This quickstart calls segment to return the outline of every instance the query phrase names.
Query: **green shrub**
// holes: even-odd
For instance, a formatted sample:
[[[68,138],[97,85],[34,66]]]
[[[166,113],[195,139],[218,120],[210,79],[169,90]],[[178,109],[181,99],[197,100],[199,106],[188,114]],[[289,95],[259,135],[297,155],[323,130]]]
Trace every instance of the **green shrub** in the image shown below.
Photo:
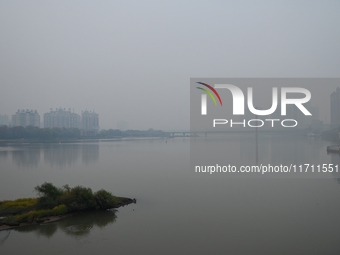
[[[36,218],[46,217],[54,215],[54,211],[50,209],[51,210],[39,210],[34,212],[35,219]]]
[[[67,206],[64,204],[60,204],[62,205],[59,205],[53,208],[53,211],[55,215],[62,215],[67,213],[68,211]]]
[[[40,197],[37,204],[37,209],[51,209],[58,205],[58,200],[50,197]]]
[[[44,184],[35,187],[35,190],[38,194],[40,196],[38,200],[37,207],[39,209],[51,209],[58,205],[60,197],[63,195],[64,191],[62,189],[55,187],[52,183],[48,183],[46,182]]]
[[[115,198],[111,193],[103,189],[98,191],[94,194],[94,199],[96,204],[96,208],[97,210],[102,209],[108,209],[116,207],[117,205]]]
[[[36,186],[35,189],[41,197],[45,196],[46,197],[55,198],[55,199],[59,197],[63,194],[63,190],[54,186],[52,183],[49,183],[45,182],[45,183],[39,186]]]
[[[28,214],[27,218],[27,222],[30,223],[32,223],[34,221],[35,217],[35,212],[34,211],[30,211]]]
[[[93,210],[96,208],[95,205],[94,196],[92,191],[90,188],[86,188],[81,186],[77,186],[67,191],[61,196],[60,201],[61,203],[66,205],[69,211],[84,211]]]

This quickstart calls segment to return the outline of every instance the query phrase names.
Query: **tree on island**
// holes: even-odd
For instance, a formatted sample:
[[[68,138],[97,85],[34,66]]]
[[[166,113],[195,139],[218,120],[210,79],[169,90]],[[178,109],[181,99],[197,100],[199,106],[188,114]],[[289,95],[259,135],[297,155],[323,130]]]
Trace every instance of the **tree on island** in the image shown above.
[[[39,197],[37,203],[37,209],[52,209],[57,206],[62,205],[66,205],[68,212],[101,210],[116,208],[120,200],[107,191],[102,189],[94,193],[92,192],[91,188],[86,188],[81,186],[77,186],[71,189],[68,185],[65,185],[61,188],[57,188],[51,183],[44,182],[46,183],[35,187],[35,191],[38,193]]]

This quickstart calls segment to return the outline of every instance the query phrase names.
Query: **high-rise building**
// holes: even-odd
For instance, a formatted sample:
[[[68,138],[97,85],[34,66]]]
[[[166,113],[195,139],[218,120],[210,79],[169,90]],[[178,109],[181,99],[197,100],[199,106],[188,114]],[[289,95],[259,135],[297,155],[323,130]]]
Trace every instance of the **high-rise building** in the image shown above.
[[[12,116],[12,126],[21,126],[25,127],[30,126],[40,127],[40,116],[36,110],[31,110],[25,109],[27,110],[19,110],[13,115]]]
[[[85,110],[86,111],[82,111],[82,127],[83,131],[82,132],[83,135],[94,135],[98,133],[99,129],[99,116],[97,113]]]
[[[71,112],[71,109],[68,110],[60,108],[55,110],[54,111],[51,107],[50,112],[44,114],[44,127],[47,128],[80,128],[81,126],[80,115],[77,114],[73,112]]]
[[[331,93],[330,98],[330,115],[331,113],[330,120],[331,128],[335,128],[340,126],[340,88],[338,87],[335,91]]]

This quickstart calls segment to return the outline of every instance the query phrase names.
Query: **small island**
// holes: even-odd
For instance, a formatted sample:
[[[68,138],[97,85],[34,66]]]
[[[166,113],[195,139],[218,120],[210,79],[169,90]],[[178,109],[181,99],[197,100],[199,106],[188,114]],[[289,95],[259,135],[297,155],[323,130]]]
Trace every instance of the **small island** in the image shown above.
[[[38,193],[38,198],[24,198],[11,201],[9,200],[0,201],[0,231],[6,229],[34,224],[48,223],[71,215],[78,212],[84,212],[113,209],[133,203],[136,203],[136,199],[114,196],[109,192],[102,189],[96,192],[94,192],[89,188],[78,186],[71,188],[67,185],[65,185],[61,188],[56,187],[51,183],[44,182],[46,183],[37,186],[33,189]]]

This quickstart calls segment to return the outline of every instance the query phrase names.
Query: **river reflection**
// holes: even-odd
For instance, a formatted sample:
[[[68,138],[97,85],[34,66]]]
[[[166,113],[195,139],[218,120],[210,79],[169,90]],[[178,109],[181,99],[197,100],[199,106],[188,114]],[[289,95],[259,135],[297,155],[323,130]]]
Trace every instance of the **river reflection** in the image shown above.
[[[295,164],[301,164],[308,162],[312,159],[317,162],[320,158],[320,154],[325,154],[323,141],[319,141],[314,139],[305,139],[305,137],[293,137],[262,135],[260,134],[258,138],[258,146],[256,147],[254,135],[243,136],[239,138],[240,144],[239,157],[242,162],[246,162],[254,165],[257,153],[259,158],[259,163],[264,163],[287,164],[287,162]],[[297,140],[302,142],[293,142]]]
[[[8,157],[9,153],[8,151],[1,151],[0,149],[0,161],[2,159],[6,159]]]
[[[51,144],[49,145],[44,147],[44,161],[45,163],[50,165],[51,166],[55,166],[59,168],[67,167],[71,166],[76,162],[78,161],[81,154],[81,145],[75,144]]]
[[[37,167],[40,162],[41,150],[40,148],[35,148],[33,149],[29,148],[25,148],[21,150],[15,150],[11,152],[12,159],[15,164],[19,167],[28,167],[26,166],[33,167]]]
[[[54,144],[44,147],[44,162],[52,166],[56,166],[57,167],[62,168],[73,165],[81,159],[81,162],[86,165],[90,163],[92,164],[98,161],[99,155],[99,147],[98,143],[94,144]]]
[[[98,143],[94,143],[96,144],[83,144],[82,147],[82,162],[84,165],[93,164],[98,161],[99,157],[99,147]]]
[[[0,231],[0,246],[5,243],[5,242],[10,235],[11,230],[2,230],[4,231]]]
[[[200,149],[202,165],[218,163],[206,155],[210,153],[224,157],[223,165],[255,165],[258,154],[258,164],[284,165],[297,164],[340,164],[339,154],[327,154],[328,141],[294,136],[259,134],[257,146],[254,134],[230,134],[204,137],[144,140],[83,142],[64,144],[31,144],[0,147],[0,155],[0,200],[32,196],[33,187],[46,181],[62,186],[67,183],[71,186],[82,185],[97,190],[103,188],[118,196],[135,197],[139,200],[138,204],[119,209],[119,221],[114,213],[79,215],[50,224],[24,227],[0,233],[0,254],[113,254],[193,254],[283,254],[339,254],[340,173],[325,173],[259,174],[240,176],[227,173],[215,174],[196,174],[191,172],[190,155],[193,149]],[[18,163],[13,160],[13,154],[22,164],[32,164],[23,171],[16,171]],[[31,154],[26,151],[30,146]]]
[[[10,151],[0,151],[0,158],[6,159],[10,154],[14,164],[19,168],[24,167],[30,168],[33,167],[37,167],[42,161],[49,166],[60,168],[63,168],[72,166],[78,162],[82,162],[83,165],[93,164],[97,162],[99,158],[99,143],[73,143],[57,144],[51,143],[53,144],[45,144],[26,146],[16,146]]]
[[[116,210],[106,210],[108,211],[103,211],[83,213],[78,213],[73,216],[65,218],[55,222],[47,224],[27,226],[11,230],[16,231],[22,233],[27,233],[31,232],[38,236],[43,236],[49,238],[53,236],[59,230],[69,236],[76,237],[76,238],[86,236],[95,228],[102,228],[115,222],[117,218]]]

